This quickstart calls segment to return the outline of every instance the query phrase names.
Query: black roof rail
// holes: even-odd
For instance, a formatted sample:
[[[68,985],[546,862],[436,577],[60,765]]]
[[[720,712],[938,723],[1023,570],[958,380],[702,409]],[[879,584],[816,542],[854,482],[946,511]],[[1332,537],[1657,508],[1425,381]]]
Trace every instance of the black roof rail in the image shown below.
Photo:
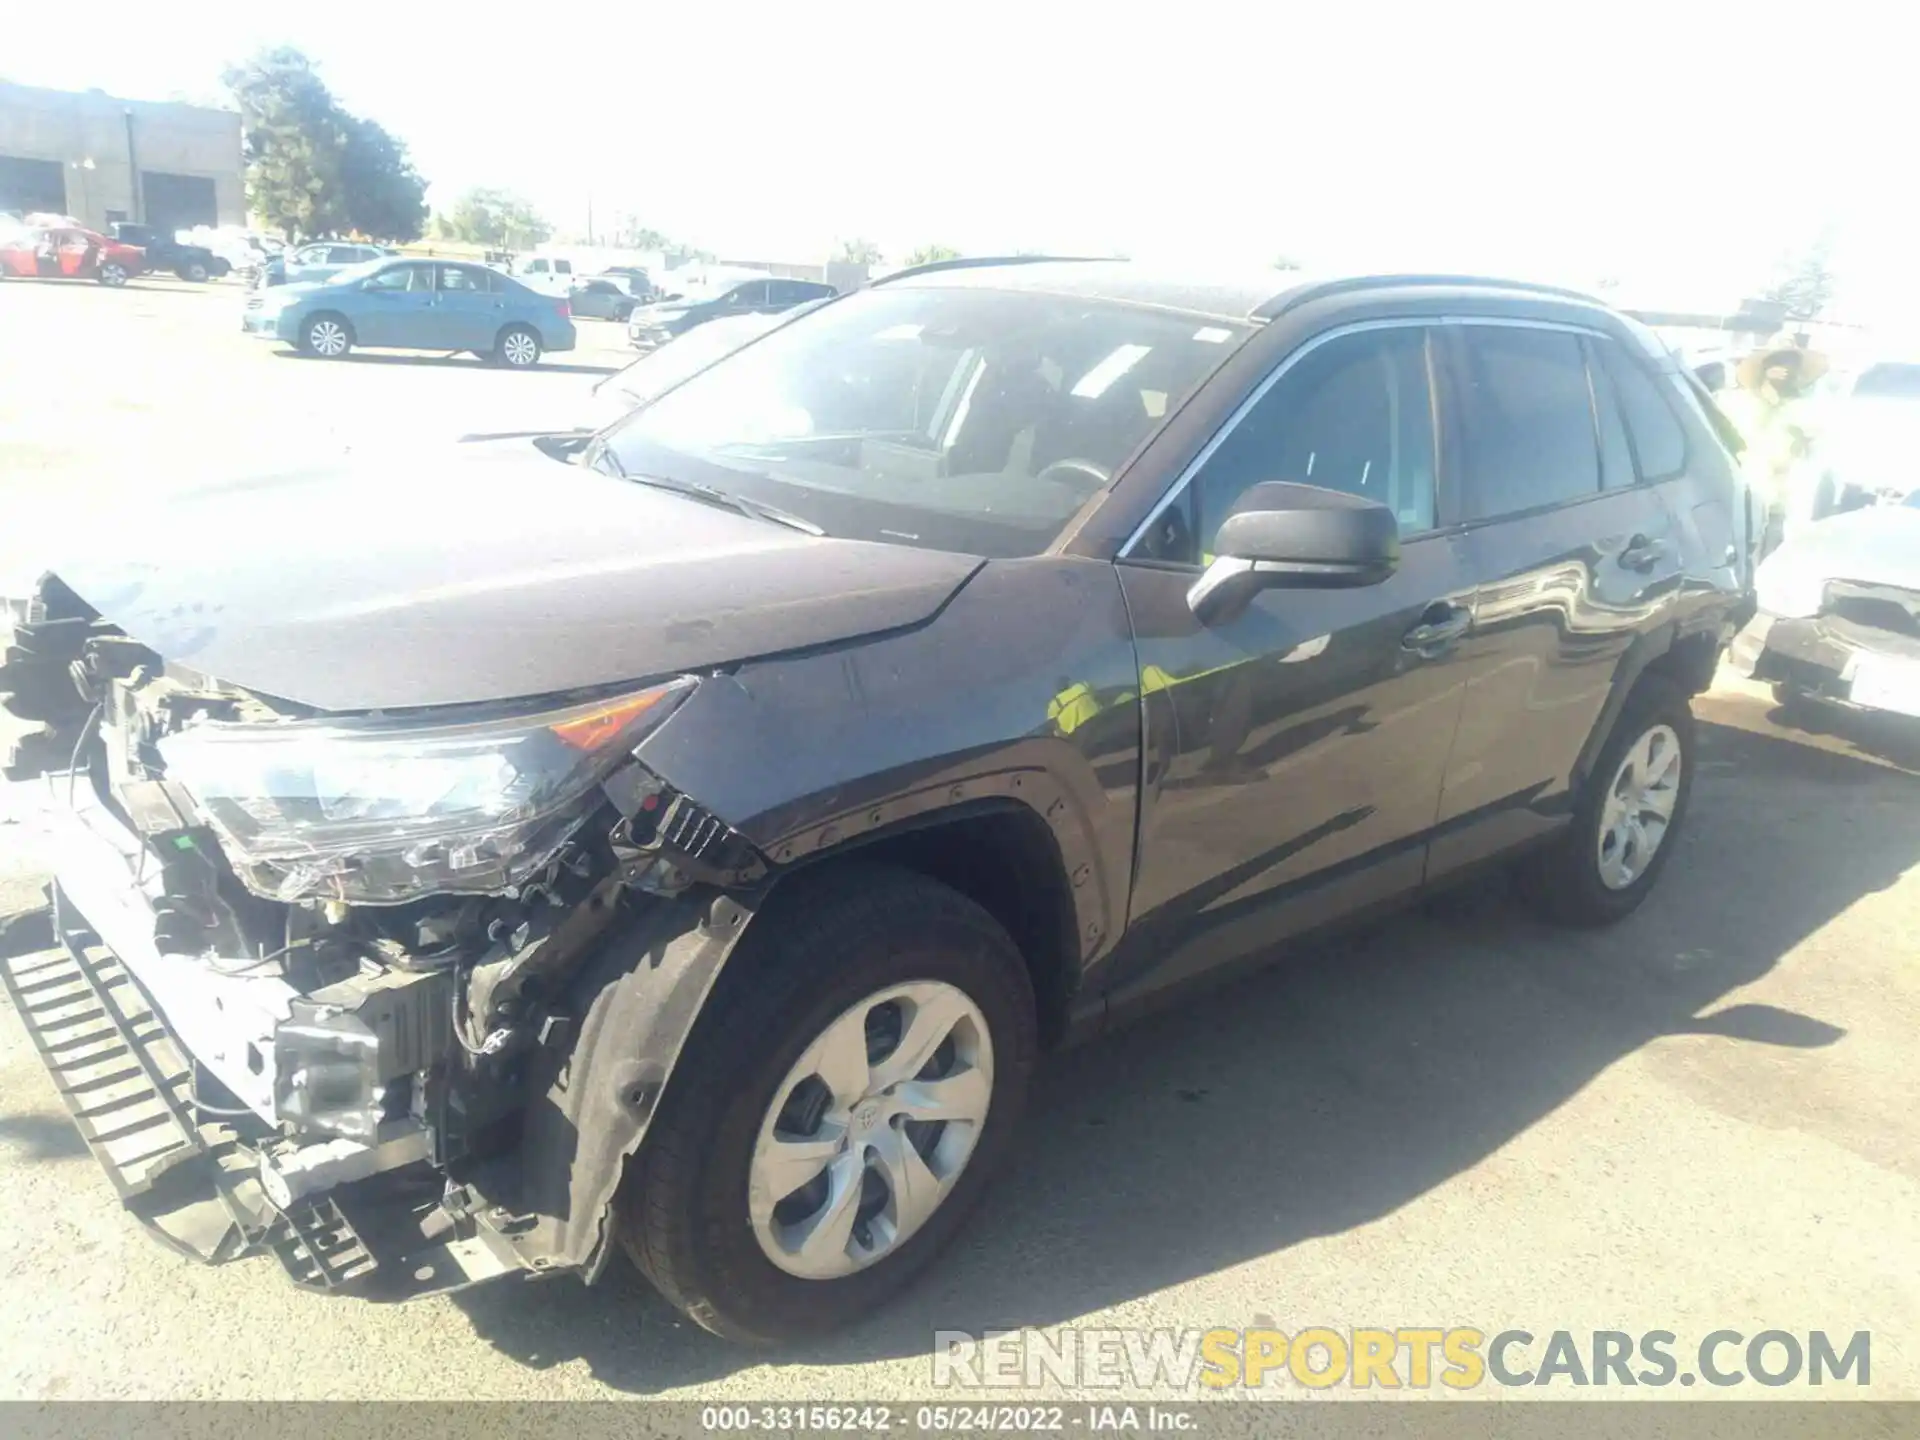
[[[1108,257],[1036,254],[1018,254],[1006,256],[984,256],[962,257],[928,262],[894,271],[868,282],[869,287],[926,274],[959,269],[1035,263],[1058,263],[1062,262],[1085,263],[1113,259]]]
[[[1460,274],[1432,274],[1410,273],[1342,277],[1318,282],[1308,282],[1280,294],[1258,307],[1254,317],[1270,320],[1313,300],[1360,290],[1393,286],[1450,286],[1518,291],[1603,305],[1597,297],[1582,291],[1539,283]]]

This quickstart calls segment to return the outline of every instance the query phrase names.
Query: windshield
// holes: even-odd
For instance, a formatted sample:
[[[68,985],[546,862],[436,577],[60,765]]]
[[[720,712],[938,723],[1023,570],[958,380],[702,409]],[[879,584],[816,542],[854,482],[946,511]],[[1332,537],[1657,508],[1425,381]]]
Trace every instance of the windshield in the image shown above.
[[[654,351],[637,359],[601,384],[637,405],[647,403],[696,372],[789,318],[782,314],[754,314],[717,319],[687,332]]]
[[[607,433],[606,448],[622,474],[697,482],[795,513],[835,535],[1004,557],[1038,554],[1185,396],[1246,336],[1246,327],[1162,311],[1071,297],[965,288],[896,286],[860,291],[789,324],[673,389]]]

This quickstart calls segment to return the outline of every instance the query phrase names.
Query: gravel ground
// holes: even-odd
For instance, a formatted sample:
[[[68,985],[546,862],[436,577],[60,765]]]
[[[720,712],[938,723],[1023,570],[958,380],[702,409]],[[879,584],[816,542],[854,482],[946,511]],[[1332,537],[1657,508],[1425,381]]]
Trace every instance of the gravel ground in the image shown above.
[[[1674,1330],[1681,1355],[1710,1330],[1872,1331],[1872,1398],[1920,1398],[1920,1083],[1911,1057],[1920,1015],[1920,733],[1841,714],[1792,725],[1754,688],[1727,681],[1697,703],[1703,737],[1691,824],[1656,896],[1623,926],[1576,936],[1538,926],[1492,884],[1312,950],[1045,1066],[1023,1144],[959,1245],[904,1302],[850,1333],[771,1355],[730,1348],[682,1322],[621,1266],[591,1291],[571,1279],[493,1286],[397,1309],[294,1293],[269,1260],[201,1270],[156,1247],[118,1208],[11,1013],[0,1022],[0,1388],[4,1398],[584,1398],[617,1396],[887,1399],[930,1395],[932,1332],[1028,1326],[1474,1326],[1486,1331]],[[617,328],[586,322],[572,369],[506,375],[463,361],[368,358],[335,365],[291,359],[237,334],[238,287],[153,284],[116,293],[78,285],[0,285],[0,536],[22,555],[123,492],[225,467],[341,453],[373,444],[571,421],[598,368],[621,362]],[[0,794],[0,915],[31,903],[39,881],[33,792]],[[1858,1395],[1852,1386],[1760,1390],[1749,1382],[1740,1397]],[[317,534],[349,543],[357,517],[316,517]]]

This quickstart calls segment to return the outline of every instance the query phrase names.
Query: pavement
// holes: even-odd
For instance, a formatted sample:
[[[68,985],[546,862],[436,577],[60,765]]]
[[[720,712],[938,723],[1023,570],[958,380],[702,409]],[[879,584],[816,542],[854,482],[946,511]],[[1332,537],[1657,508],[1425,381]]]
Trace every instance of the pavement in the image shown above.
[[[1657,893],[1620,927],[1575,935],[1543,927],[1493,881],[1336,940],[1293,951],[1272,967],[1044,1065],[1022,1142],[961,1240],[904,1300],[851,1331],[771,1354],[730,1347],[681,1320],[621,1263],[594,1289],[569,1278],[492,1286],[399,1308],[295,1293],[267,1260],[202,1270],[158,1247],[120,1211],[11,1013],[0,1024],[0,1398],[596,1398],[909,1399],[931,1395],[933,1331],[1029,1327],[1472,1326],[1485,1331],[1675,1331],[1682,1354],[1711,1330],[1871,1333],[1871,1386],[1715,1390],[1739,1398],[1920,1398],[1920,966],[1920,729],[1831,710],[1786,716],[1757,688],[1726,678],[1696,703],[1701,739],[1692,814]],[[298,361],[239,335],[237,286],[96,287],[0,284],[0,537],[21,549],[131,487],[168,484],[201,468],[346,453],[397,438],[568,422],[595,376],[623,360],[616,327],[581,322],[588,344],[561,369],[506,375],[463,360]],[[32,903],[39,883],[32,793],[0,794],[0,915]],[[317,543],[350,543],[357,517],[315,517]],[[1595,1396],[1556,1381],[1541,1398]]]

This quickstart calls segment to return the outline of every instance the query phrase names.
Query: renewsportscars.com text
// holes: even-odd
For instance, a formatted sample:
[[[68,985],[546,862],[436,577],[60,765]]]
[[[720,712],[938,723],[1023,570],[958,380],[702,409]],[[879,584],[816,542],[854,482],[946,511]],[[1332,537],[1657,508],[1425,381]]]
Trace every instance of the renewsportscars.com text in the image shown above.
[[[1515,1387],[1693,1387],[1871,1385],[1871,1334],[1866,1331],[1715,1330],[1691,1342],[1671,1332],[1482,1330],[1474,1327],[1308,1328],[1290,1334],[1271,1328],[1197,1330],[1065,1329],[1052,1333],[935,1331],[931,1379],[941,1389],[986,1390],[1057,1385],[1073,1388],[1187,1391],[1284,1387],[1369,1389]]]

